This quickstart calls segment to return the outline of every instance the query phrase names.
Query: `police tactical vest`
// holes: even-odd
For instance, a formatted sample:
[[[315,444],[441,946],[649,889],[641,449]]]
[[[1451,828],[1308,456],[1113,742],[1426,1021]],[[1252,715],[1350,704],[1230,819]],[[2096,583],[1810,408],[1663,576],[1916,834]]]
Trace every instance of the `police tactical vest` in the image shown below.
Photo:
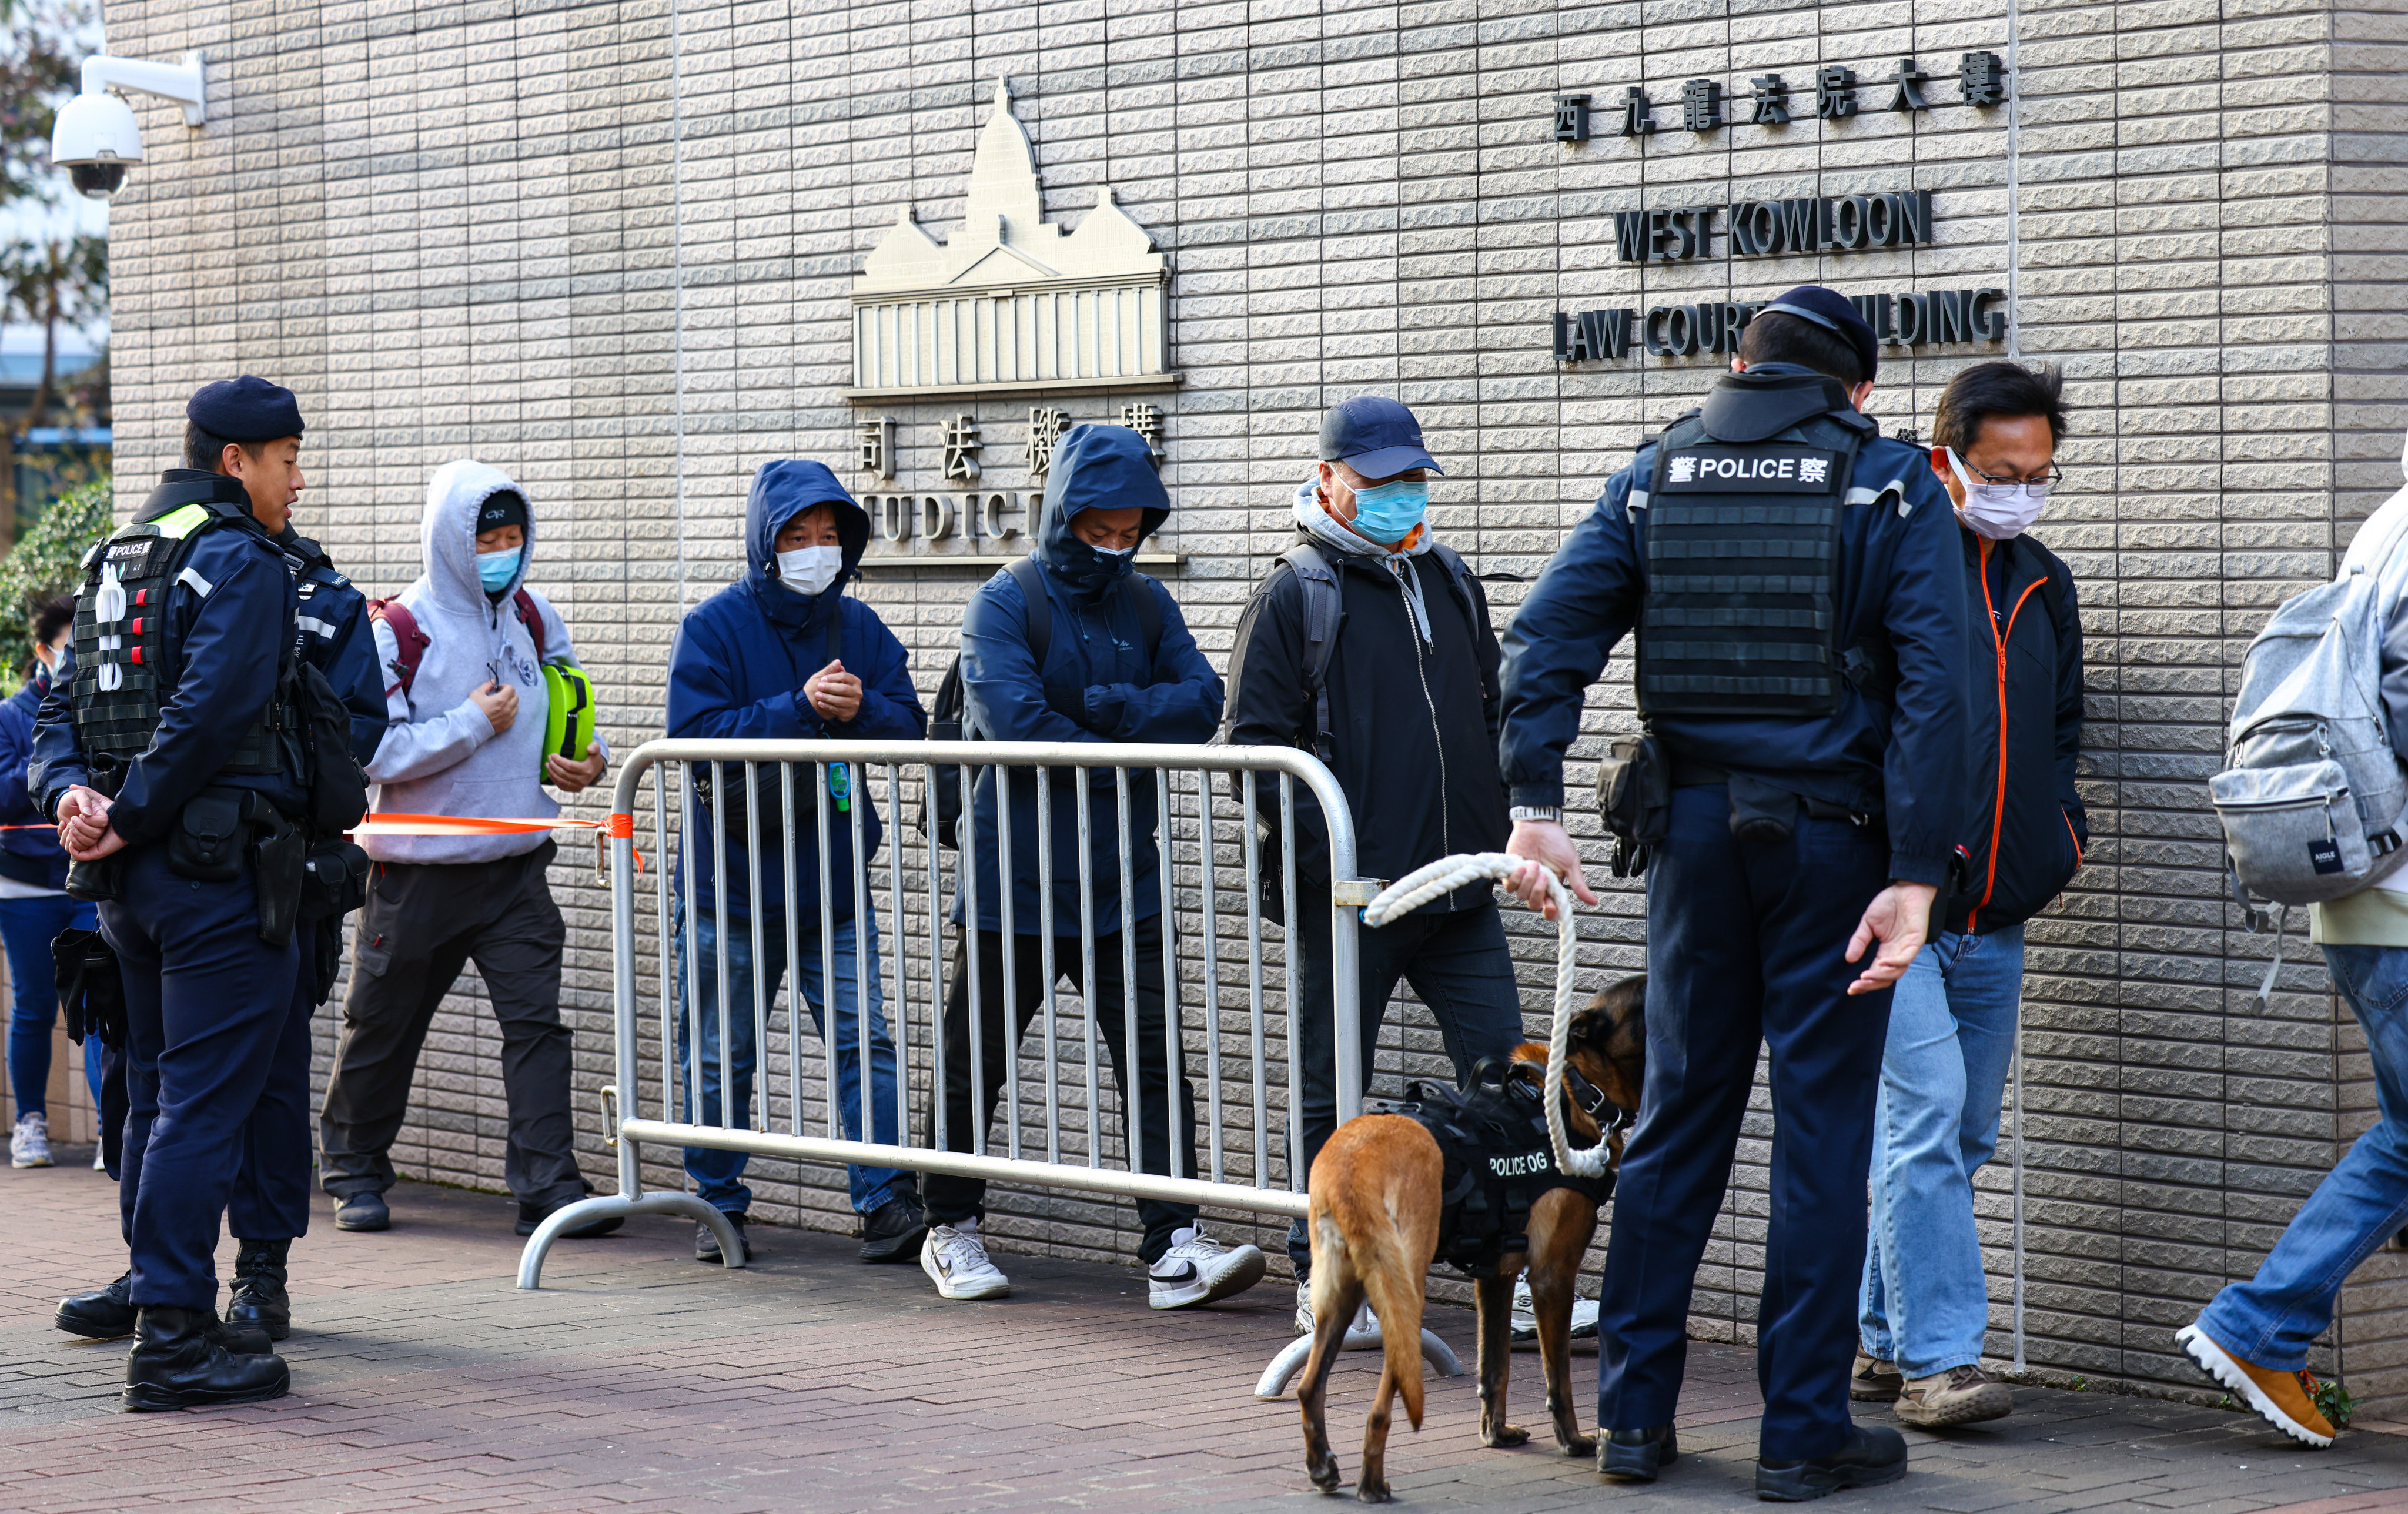
[[[1639,630],[1637,698],[1645,715],[1727,714],[1817,717],[1838,710],[1846,671],[1839,641],[1841,517],[1860,441],[1870,425],[1849,409],[1835,380],[1745,382],[1750,374],[1727,377],[1703,411],[1683,415],[1658,440],[1647,492],[1646,590]]]
[[[1539,1197],[1555,1188],[1572,1188],[1598,1205],[1610,1199],[1615,1179],[1611,1170],[1598,1178],[1567,1175],[1555,1163],[1534,1065],[1483,1059],[1460,1089],[1417,1081],[1408,1087],[1408,1101],[1394,1111],[1423,1124],[1439,1145],[1442,1160],[1440,1236],[1435,1258],[1476,1278],[1494,1276],[1503,1256],[1527,1250],[1527,1216]]]
[[[75,670],[68,693],[79,743],[99,771],[111,766],[118,772],[155,739],[164,698],[162,676],[166,651],[165,613],[169,590],[180,581],[206,597],[211,586],[187,567],[193,546],[207,531],[248,519],[248,503],[237,480],[168,483],[151,496],[142,521],[122,528],[87,555],[73,625]],[[221,772],[253,775],[300,771],[297,756],[287,753],[290,711],[280,692],[248,730]]]

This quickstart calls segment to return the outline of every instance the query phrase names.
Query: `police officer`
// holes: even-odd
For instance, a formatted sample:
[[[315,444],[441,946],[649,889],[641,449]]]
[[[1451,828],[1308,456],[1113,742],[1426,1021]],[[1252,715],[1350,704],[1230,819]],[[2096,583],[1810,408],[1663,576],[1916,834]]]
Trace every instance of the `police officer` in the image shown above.
[[[125,1292],[139,1315],[126,1369],[125,1407],[148,1411],[277,1397],[290,1386],[286,1363],[216,1319],[212,1255],[249,1124],[267,1085],[292,1006],[301,955],[293,928],[307,846],[297,824],[309,806],[293,669],[298,597],[278,542],[299,487],[300,413],[290,391],[247,375],[203,388],[188,403],[187,455],[216,456],[221,472],[170,475],[130,525],[89,555],[75,626],[75,675],[43,702],[29,781],[75,866],[69,889],[98,900],[102,933],[121,962],[127,1020],[130,1099],[120,1190],[132,1259]]]
[[[1951,505],[1919,451],[1885,438],[1861,411],[1878,368],[1876,336],[1842,296],[1813,285],[1788,291],[1747,325],[1732,373],[1619,473],[1534,586],[1505,642],[1503,765],[1516,824],[1508,850],[1527,861],[1511,887],[1539,905],[1548,867],[1594,902],[1560,817],[1562,757],[1580,730],[1584,696],[1625,632],[1637,631],[1637,699],[1672,786],[1648,873],[1648,1062],[1642,1109],[1622,1164],[1600,1305],[1600,1472],[1645,1483],[1678,1454],[1672,1431],[1694,1274],[1722,1203],[1760,1042],[1770,1043],[1775,1132],[1758,1354],[1765,1400],[1756,1486],[1760,1498],[1794,1502],[1902,1476],[1906,1447],[1896,1430],[1851,1422],[1847,1381],[1868,1209],[1864,1181],[1891,989],[1924,941],[1935,890],[1948,878],[1965,817],[1968,626]]]
[[[286,1270],[291,1241],[307,1233],[313,1147],[309,1104],[310,1017],[330,992],[340,961],[343,909],[305,901],[300,913],[305,929],[292,998],[262,1095],[244,1129],[240,1161],[228,1206],[228,1223],[238,1246],[224,1320],[280,1341],[290,1333]],[[273,479],[256,468],[242,482],[255,516],[283,505],[287,522],[275,538],[296,586],[295,656],[322,671],[348,714],[351,752],[364,766],[386,728],[385,698],[364,595],[334,567],[322,546],[296,532],[288,517],[305,482],[297,471]],[[127,1293],[130,1273],[104,1288],[63,1300],[55,1317],[60,1328],[93,1338],[115,1338],[134,1333],[136,1316]],[[165,472],[162,486],[207,485],[224,473],[222,439],[193,422],[187,430],[186,468]],[[126,1058],[112,1053],[104,1058],[103,1109],[127,1108]],[[311,864],[349,872],[366,868],[365,852],[337,837],[319,848]]]

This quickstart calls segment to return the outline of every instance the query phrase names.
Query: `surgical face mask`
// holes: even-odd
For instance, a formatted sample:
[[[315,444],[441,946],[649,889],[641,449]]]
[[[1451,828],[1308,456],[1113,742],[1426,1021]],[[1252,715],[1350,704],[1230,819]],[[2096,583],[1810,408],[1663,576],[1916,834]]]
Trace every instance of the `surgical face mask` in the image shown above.
[[[1375,541],[1393,545],[1407,537],[1422,523],[1427,507],[1428,488],[1426,482],[1400,480],[1357,489],[1354,493],[1356,512],[1352,525],[1360,534]]]
[[[497,552],[477,554],[476,560],[480,585],[488,594],[496,593],[508,588],[517,571],[523,548],[511,548]]]
[[[1099,553],[1115,557],[1131,557],[1136,550],[1135,546],[1117,548],[1096,546],[1093,549]]]
[[[776,553],[779,579],[788,589],[806,596],[815,596],[825,590],[835,580],[842,566],[843,549],[839,546],[809,546]]]
[[[1951,447],[1945,454],[1966,497],[1956,511],[1966,526],[1979,535],[1991,540],[2008,540],[2020,535],[2037,520],[2044,506],[2049,486],[2046,483],[2036,484],[1980,483]]]

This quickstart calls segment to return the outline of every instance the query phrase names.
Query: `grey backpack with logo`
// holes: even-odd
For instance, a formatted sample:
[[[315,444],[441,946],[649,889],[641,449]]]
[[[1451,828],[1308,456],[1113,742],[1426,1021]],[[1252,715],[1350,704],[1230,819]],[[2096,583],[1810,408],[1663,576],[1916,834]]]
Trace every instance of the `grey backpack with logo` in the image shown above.
[[[2408,785],[2392,742],[2381,697],[2381,649],[2387,611],[2400,602],[2401,565],[2393,561],[2408,526],[2408,490],[2363,526],[2337,580],[2295,596],[2281,606],[2248,648],[2229,731],[2227,769],[2210,780],[2211,797],[2225,835],[2236,896],[2259,927],[2252,897],[2284,907],[2325,901],[2357,893],[2408,861],[2400,829]]]

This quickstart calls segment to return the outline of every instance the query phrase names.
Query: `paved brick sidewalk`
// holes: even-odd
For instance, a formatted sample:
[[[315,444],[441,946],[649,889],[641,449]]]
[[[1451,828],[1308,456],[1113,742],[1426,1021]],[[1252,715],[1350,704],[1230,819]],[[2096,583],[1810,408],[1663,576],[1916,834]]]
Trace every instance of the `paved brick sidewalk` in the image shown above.
[[[11,1259],[0,1287],[0,1509],[47,1514],[167,1507],[342,1511],[1012,1509],[1241,1510],[1311,1507],[1294,1403],[1256,1404],[1251,1383],[1286,1334],[1291,1294],[1276,1285],[1201,1314],[1153,1314],[1136,1271],[1005,1256],[1016,1291],[1006,1303],[945,1305],[912,1267],[863,1268],[841,1237],[770,1231],[759,1264],[732,1276],[691,1262],[688,1226],[648,1218],[617,1236],[557,1247],[541,1293],[517,1292],[508,1201],[410,1185],[395,1192],[396,1229],[380,1236],[342,1235],[324,1225],[296,1247],[295,1392],[273,1405],[141,1418],[114,1412],[123,1344],[76,1343],[48,1326],[54,1299],[118,1270],[113,1187],[98,1174],[64,1167],[0,1175],[0,1224]],[[2298,1514],[2408,1509],[2408,1440],[2361,1433],[2324,1454],[2292,1449],[2243,1416],[2141,1399],[2022,1389],[2014,1419],[1941,1437],[1912,1433],[1915,1471],[1899,1485],[1821,1506],[1828,1509],[2251,1511],[2289,1506]],[[1479,1448],[1470,1378],[1432,1382],[1426,1429],[1392,1438],[1390,1471],[1405,1508],[1534,1511],[1633,1499],[1688,1507],[1747,1508],[1756,1407],[1748,1352],[1698,1346],[1682,1417],[1685,1458],[1654,1491],[1613,1488],[1542,1446],[1502,1453]],[[1333,1381],[1333,1435],[1351,1472],[1377,1357],[1354,1354]],[[1542,1424],[1535,1358],[1516,1356],[1515,1418]],[[1441,1308],[1433,1323],[1468,1356],[1470,1317]]]

